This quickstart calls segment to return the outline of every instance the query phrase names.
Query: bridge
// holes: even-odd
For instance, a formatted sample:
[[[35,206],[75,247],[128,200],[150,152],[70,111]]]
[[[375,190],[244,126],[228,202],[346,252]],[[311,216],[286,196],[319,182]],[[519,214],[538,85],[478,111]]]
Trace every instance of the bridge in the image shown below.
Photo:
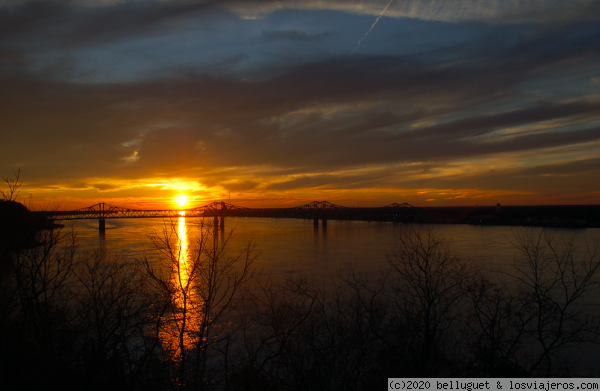
[[[284,208],[248,208],[221,201],[217,201],[202,206],[190,209],[166,210],[147,210],[124,208],[102,202],[88,207],[70,211],[63,211],[43,212],[49,219],[58,220],[99,219],[99,230],[102,234],[105,230],[105,220],[119,218],[138,218],[213,217],[215,229],[220,226],[224,230],[225,217],[285,217],[313,219],[316,227],[321,219],[323,225],[327,225],[327,219],[354,220],[373,220],[398,222],[414,220],[419,209],[407,203],[400,204],[394,203],[381,207],[347,207],[330,203],[326,201],[315,201],[301,206]]]

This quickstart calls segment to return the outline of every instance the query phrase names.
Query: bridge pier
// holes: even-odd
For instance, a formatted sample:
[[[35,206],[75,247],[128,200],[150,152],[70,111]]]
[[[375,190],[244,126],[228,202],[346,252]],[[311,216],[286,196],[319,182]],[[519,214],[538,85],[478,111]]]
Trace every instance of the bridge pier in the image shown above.
[[[216,232],[218,230],[219,224],[219,217],[217,216],[215,216],[213,222],[213,226]]]
[[[105,233],[105,220],[104,218],[100,218],[99,221],[99,233],[102,235],[106,234]]]
[[[318,227],[319,223],[318,216],[315,216],[314,219],[314,226],[317,227]]]
[[[220,227],[221,231],[224,231],[225,225],[225,216],[221,216],[220,219]]]
[[[322,222],[324,229],[327,225],[327,219],[324,215],[322,218]]]

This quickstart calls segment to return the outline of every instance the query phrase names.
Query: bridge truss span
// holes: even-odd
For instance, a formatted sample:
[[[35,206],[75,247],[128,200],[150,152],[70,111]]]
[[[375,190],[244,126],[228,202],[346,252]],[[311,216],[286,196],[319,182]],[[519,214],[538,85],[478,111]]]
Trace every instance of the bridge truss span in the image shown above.
[[[346,207],[342,206],[330,203],[331,202],[325,201],[313,201],[311,203],[292,208],[292,209],[305,210],[334,210],[349,209]]]
[[[189,210],[192,211],[198,211],[215,210],[213,211],[220,210],[224,211],[227,210],[249,210],[252,208],[248,208],[235,205],[225,202],[221,201],[217,201],[206,205]]]
[[[141,218],[162,217],[166,218],[179,217],[183,215],[188,216],[194,215],[192,213],[188,214],[187,211],[171,210],[142,210],[122,208],[120,207],[104,203],[100,203],[87,207],[72,211],[61,211],[48,213],[49,217],[58,220],[94,219],[121,218]],[[200,216],[201,212],[196,214]]]
[[[406,203],[400,204],[395,203],[381,207],[347,207],[331,203],[327,201],[316,201],[295,207],[279,208],[248,208],[221,201],[216,201],[199,207],[183,210],[145,210],[120,207],[102,202],[88,207],[70,211],[57,211],[44,213],[50,218],[56,220],[95,219],[101,220],[119,218],[148,218],[211,217],[237,216],[242,217],[273,217],[316,218],[374,220],[390,221],[405,220],[412,218],[419,209]]]

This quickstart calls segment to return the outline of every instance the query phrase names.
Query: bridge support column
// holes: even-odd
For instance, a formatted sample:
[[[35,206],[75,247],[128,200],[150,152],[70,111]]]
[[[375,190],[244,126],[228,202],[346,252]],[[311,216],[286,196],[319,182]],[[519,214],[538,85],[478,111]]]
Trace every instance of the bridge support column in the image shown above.
[[[221,231],[224,231],[225,225],[225,216],[221,216],[220,219],[220,227]]]
[[[216,216],[215,215],[213,225],[216,232],[218,230],[219,224],[219,218],[220,217]]]
[[[319,223],[318,218],[318,216],[315,216],[314,219],[314,226],[317,227],[318,227]]]
[[[105,220],[104,218],[100,218],[99,221],[99,233],[101,234],[105,234]]]
[[[398,223],[398,219],[395,215],[393,218],[393,224],[397,224]]]
[[[327,225],[327,219],[324,215],[322,218],[322,222],[324,229]]]

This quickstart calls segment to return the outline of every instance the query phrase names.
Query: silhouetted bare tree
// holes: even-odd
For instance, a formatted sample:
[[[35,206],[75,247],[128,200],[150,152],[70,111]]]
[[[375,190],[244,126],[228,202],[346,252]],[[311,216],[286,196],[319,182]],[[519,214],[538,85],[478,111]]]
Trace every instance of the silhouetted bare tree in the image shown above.
[[[248,292],[244,302],[244,325],[241,343],[246,363],[246,370],[244,374],[262,387],[277,389],[289,389],[293,385],[298,385],[310,381],[305,371],[307,365],[312,367],[312,362],[305,357],[309,352],[309,346],[314,340],[314,332],[320,326],[315,317],[317,302],[319,294],[316,288],[303,276],[288,277],[283,281],[278,281],[269,276],[262,279],[255,280],[256,288]],[[307,335],[306,325],[312,328]],[[244,389],[237,381],[237,389]]]
[[[71,319],[68,302],[73,281],[74,255],[75,250],[74,235],[72,230],[65,234],[58,230],[40,231],[39,244],[33,247],[17,249],[12,258],[11,272],[3,282],[3,303],[2,314],[4,332],[1,334],[13,355],[3,368],[14,368],[13,376],[33,386],[36,380],[22,371],[29,371],[33,368],[42,375],[61,384],[60,374],[63,369],[68,367],[69,355],[60,356],[64,349],[70,346],[70,337],[65,331]]]
[[[20,174],[20,168],[15,174],[15,179],[7,178],[3,176],[2,178],[6,183],[8,187],[6,191],[0,189],[0,193],[5,201],[16,201],[17,197],[19,193],[19,188],[22,186],[23,182],[19,180]]]
[[[533,230],[515,230],[511,241],[518,252],[510,266],[500,272],[502,280],[493,282],[483,276],[473,284],[470,291],[472,302],[469,327],[471,331],[473,360],[471,368],[477,376],[534,376],[567,375],[569,368],[561,363],[568,361],[564,353],[569,347],[582,346],[586,343],[599,341],[600,335],[600,322],[588,305],[600,283],[600,247],[598,241],[589,244],[585,252],[578,252],[573,238],[554,238],[546,231],[542,230],[536,235]]]
[[[516,281],[519,294],[518,298],[524,309],[530,316],[524,331],[528,340],[534,341],[536,357],[527,368],[528,374],[538,376],[549,376],[555,373],[555,366],[560,355],[565,349],[576,344],[597,341],[600,337],[600,323],[597,316],[592,316],[584,300],[600,287],[600,245],[597,240],[593,243],[587,243],[586,253],[578,254],[575,244],[574,237],[557,239],[542,229],[537,236],[532,231],[519,230],[514,233],[514,246],[521,252],[521,257],[515,257],[513,264],[514,271],[507,274]]]
[[[465,364],[465,375],[477,377],[506,377],[510,376],[523,377],[527,375],[522,364],[524,355],[525,331],[531,318],[519,297],[509,286],[500,282],[493,282],[487,277],[482,275],[474,281],[469,291],[469,296],[471,300],[470,313],[465,329],[469,343],[470,358]]]
[[[252,264],[259,254],[254,251],[254,245],[250,242],[243,250],[232,256],[228,256],[225,250],[233,232],[220,241],[218,231],[210,224],[206,224],[202,221],[198,222],[192,248],[186,251],[184,239],[175,221],[167,221],[161,233],[154,232],[148,235],[160,253],[160,265],[154,265],[147,259],[145,260],[146,270],[154,285],[165,297],[169,298],[170,316],[166,317],[162,326],[164,333],[175,333],[177,349],[169,356],[176,362],[177,382],[179,388],[203,389],[224,382],[229,351],[228,347],[234,333],[239,329],[239,325],[229,321],[241,299],[241,289],[255,274]]]
[[[398,247],[388,258],[393,271],[390,304],[394,306],[394,314],[390,320],[391,331],[379,336],[395,355],[401,375],[428,377],[437,374],[447,374],[456,358],[451,356],[459,354],[461,348],[456,337],[464,315],[464,298],[475,273],[469,262],[454,254],[451,249],[448,240],[436,233],[433,227],[425,227],[417,225],[407,225],[397,237]]]
[[[114,254],[107,254],[104,250],[100,249],[82,254],[78,261],[74,271],[76,285],[73,293],[72,306],[76,314],[74,329],[78,337],[76,346],[79,364],[86,380],[86,389],[134,389],[143,383],[143,372],[147,370],[146,363],[157,355],[158,340],[157,325],[166,310],[166,305],[151,287],[142,264],[130,258]]]

